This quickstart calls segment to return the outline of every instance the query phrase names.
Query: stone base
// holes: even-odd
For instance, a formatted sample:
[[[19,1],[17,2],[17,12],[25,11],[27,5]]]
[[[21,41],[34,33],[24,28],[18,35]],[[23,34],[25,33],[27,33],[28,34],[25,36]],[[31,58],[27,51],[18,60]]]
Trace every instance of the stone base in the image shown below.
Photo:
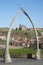
[[[5,63],[11,63],[12,61],[10,57],[10,54],[6,53],[5,56],[5,60],[4,58]]]
[[[36,55],[36,59],[38,60],[42,59],[40,57],[41,53],[40,55],[41,51],[42,50],[38,49]]]

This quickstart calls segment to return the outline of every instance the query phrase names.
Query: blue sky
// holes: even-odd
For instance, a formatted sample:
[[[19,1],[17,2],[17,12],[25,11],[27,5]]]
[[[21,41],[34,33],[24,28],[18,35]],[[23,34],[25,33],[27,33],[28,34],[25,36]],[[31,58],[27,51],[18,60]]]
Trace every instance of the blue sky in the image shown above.
[[[43,0],[0,0],[0,27],[9,27],[11,22],[13,18],[16,14],[20,7],[21,7],[28,13],[32,20],[35,26],[35,27],[39,28],[37,27],[41,28],[39,27],[43,28]],[[32,26],[30,22],[26,16],[22,13],[18,16],[18,17],[14,23],[13,28],[19,27],[19,24],[22,24],[29,28],[33,27]]]

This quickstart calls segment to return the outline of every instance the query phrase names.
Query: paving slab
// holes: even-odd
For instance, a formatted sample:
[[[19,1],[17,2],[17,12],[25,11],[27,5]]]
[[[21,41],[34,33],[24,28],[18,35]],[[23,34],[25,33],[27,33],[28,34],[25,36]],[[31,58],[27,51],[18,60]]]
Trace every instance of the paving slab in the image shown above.
[[[19,58],[20,59],[15,58],[17,59],[12,59],[12,63],[4,63],[2,58],[0,58],[0,65],[43,65],[43,59],[39,60],[33,59],[21,59]]]

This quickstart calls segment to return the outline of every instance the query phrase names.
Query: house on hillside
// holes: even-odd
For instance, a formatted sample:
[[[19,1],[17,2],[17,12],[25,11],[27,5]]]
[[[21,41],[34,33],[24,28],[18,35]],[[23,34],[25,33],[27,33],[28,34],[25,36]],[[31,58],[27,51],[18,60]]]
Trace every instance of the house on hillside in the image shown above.
[[[6,40],[6,36],[4,35],[5,36],[0,36],[0,39],[5,40]]]
[[[26,30],[26,26],[20,24],[19,26],[19,30]]]

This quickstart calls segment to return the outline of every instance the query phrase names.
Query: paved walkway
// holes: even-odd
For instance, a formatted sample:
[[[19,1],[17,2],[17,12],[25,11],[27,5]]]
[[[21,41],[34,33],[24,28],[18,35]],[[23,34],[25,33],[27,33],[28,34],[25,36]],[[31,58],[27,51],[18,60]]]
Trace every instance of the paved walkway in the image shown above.
[[[12,49],[19,49],[24,47],[20,46],[22,47],[17,46],[13,46],[9,45],[9,48]],[[5,49],[5,45],[0,45],[0,50],[3,49]]]
[[[0,65],[43,65],[43,60],[39,60],[31,59],[12,59],[12,63],[7,63],[9,64],[4,63],[2,59],[0,57]]]

